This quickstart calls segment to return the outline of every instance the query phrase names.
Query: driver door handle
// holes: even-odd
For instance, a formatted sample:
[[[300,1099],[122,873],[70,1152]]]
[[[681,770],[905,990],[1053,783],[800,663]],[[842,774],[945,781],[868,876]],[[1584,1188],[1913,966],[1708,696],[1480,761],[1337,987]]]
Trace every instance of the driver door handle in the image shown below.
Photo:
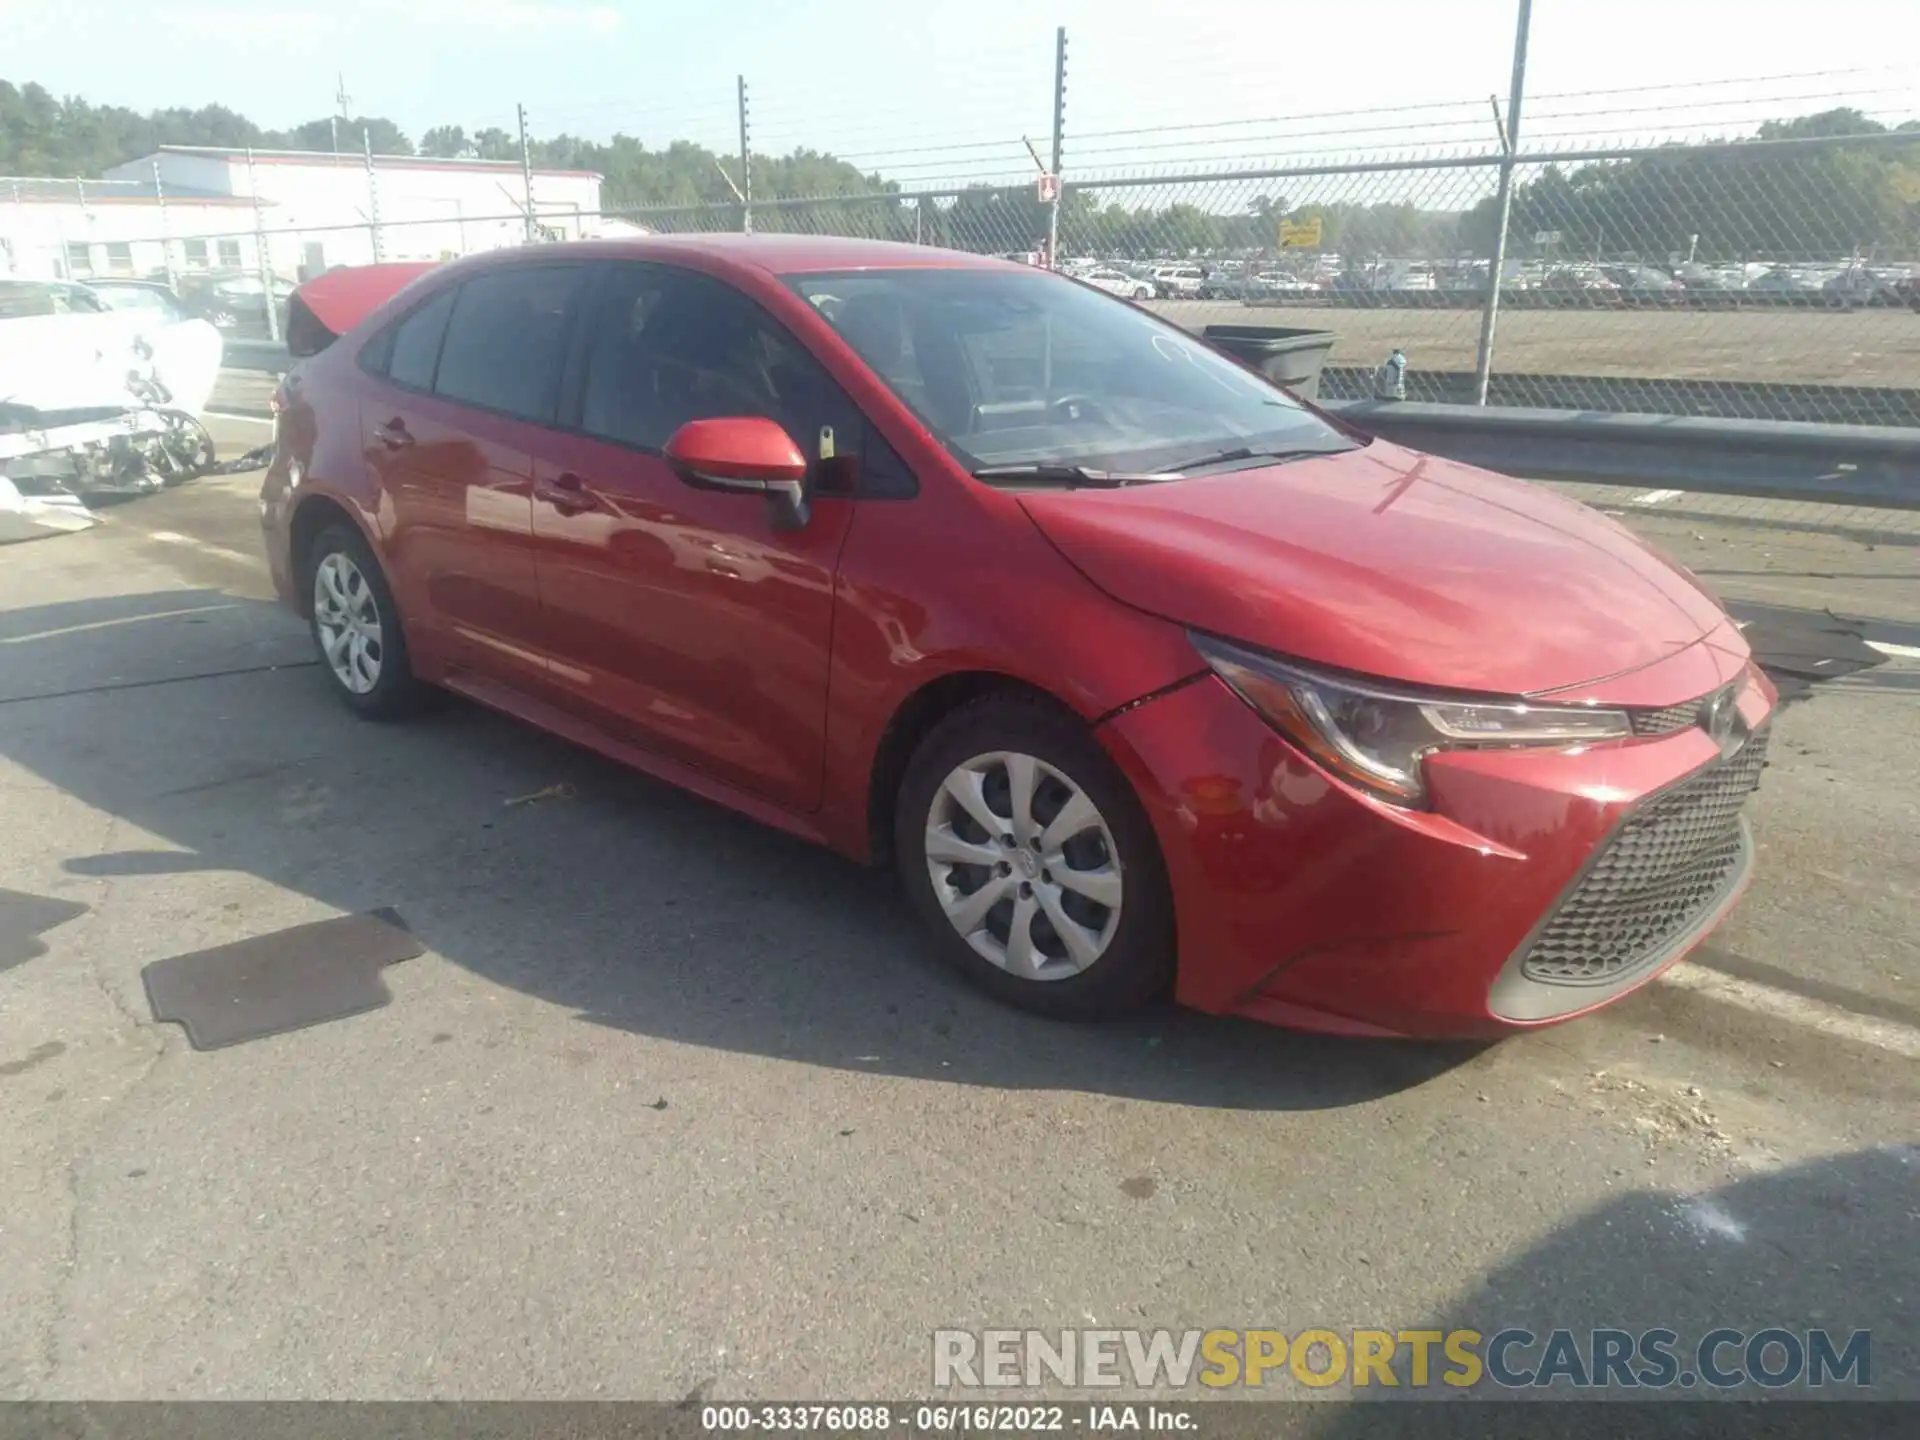
[[[534,498],[549,505],[562,515],[567,516],[595,509],[598,503],[581,478],[572,472],[563,472],[550,477],[542,477],[534,487]]]
[[[411,446],[415,441],[400,418],[396,417],[382,424],[376,425],[373,431],[375,438],[388,449],[399,449]]]

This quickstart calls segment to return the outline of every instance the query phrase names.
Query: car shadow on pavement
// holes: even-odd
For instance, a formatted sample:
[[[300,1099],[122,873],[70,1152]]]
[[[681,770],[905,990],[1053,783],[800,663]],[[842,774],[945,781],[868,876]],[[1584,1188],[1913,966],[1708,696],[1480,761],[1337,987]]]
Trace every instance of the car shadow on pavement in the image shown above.
[[[1498,1331],[1522,1328],[1535,1338],[1505,1351],[1506,1384],[1489,1373],[1468,1389],[1447,1386],[1437,1346],[1430,1387],[1410,1388],[1406,1365],[1396,1365],[1399,1385],[1355,1390],[1357,1397],[1383,1401],[1459,1400],[1467,1403],[1426,1405],[1417,1431],[1424,1436],[1783,1436],[1911,1433],[1898,1414],[1875,1402],[1920,1400],[1920,1370],[1911,1347],[1914,1299],[1920,1295],[1920,1245],[1915,1244],[1916,1202],[1920,1197],[1920,1148],[1908,1143],[1855,1151],[1737,1179],[1693,1196],[1638,1190],[1563,1224],[1450,1302],[1425,1328],[1445,1333],[1466,1328],[1480,1333],[1482,1359]],[[1673,1375],[1661,1377],[1634,1353],[1628,1372],[1654,1384],[1577,1388],[1575,1377],[1591,1378],[1594,1329],[1675,1331]],[[1723,1380],[1752,1368],[1747,1340],[1768,1328],[1792,1332],[1793,1341],[1767,1341],[1759,1363],[1780,1384],[1713,1387],[1699,1364],[1702,1340],[1721,1328],[1741,1335],[1709,1356]],[[1300,1432],[1325,1440],[1416,1432],[1380,1426],[1361,1406],[1333,1411]],[[1817,1331],[1844,1362],[1855,1331],[1866,1331],[1862,1372],[1830,1374],[1818,1389],[1808,1383]],[[1550,1335],[1557,1329],[1573,1330],[1580,1367],[1564,1378],[1540,1378]],[[1582,1399],[1659,1402],[1604,1411],[1563,1403],[1492,1415],[1476,1401]],[[1706,1399],[1826,1401],[1817,1417],[1797,1407],[1725,1408],[1673,1403]]]
[[[576,1012],[584,1022],[698,1046],[857,1071],[1005,1088],[1065,1089],[1200,1106],[1298,1111],[1355,1104],[1419,1085],[1479,1055],[1483,1045],[1361,1041],[1304,1035],[1167,1008],[1106,1025],[1076,1026],[1041,1020],[990,1002],[939,963],[891,882],[878,874],[480,708],[454,702],[412,724],[372,726],[351,716],[304,657],[305,628],[274,606],[210,592],[173,592],[19,609],[0,618],[0,633],[27,641],[0,649],[0,755],[117,821],[126,844],[58,856],[57,871],[68,878],[116,878],[115,905],[137,904],[175,876],[202,871],[244,873],[347,913],[393,905],[432,951],[482,977]],[[158,929],[142,964],[180,950]]]

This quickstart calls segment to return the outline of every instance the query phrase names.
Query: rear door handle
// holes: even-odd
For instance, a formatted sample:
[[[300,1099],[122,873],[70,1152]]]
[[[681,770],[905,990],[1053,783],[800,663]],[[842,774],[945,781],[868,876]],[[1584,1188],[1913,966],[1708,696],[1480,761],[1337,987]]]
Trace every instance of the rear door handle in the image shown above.
[[[572,515],[595,509],[598,503],[579,476],[571,472],[563,472],[557,475],[543,478],[536,483],[534,491],[535,498],[549,505],[562,515]]]
[[[402,420],[397,417],[374,428],[374,436],[382,444],[390,449],[402,449],[415,443]]]

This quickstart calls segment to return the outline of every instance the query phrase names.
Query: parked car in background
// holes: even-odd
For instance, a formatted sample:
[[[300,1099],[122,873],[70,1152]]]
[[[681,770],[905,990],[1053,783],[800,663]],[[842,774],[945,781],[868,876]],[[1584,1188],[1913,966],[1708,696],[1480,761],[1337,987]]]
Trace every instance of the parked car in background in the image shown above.
[[[1232,300],[1241,298],[1247,293],[1253,279],[1243,267],[1215,268],[1208,271],[1199,288],[1198,298],[1210,300]]]
[[[1754,294],[1811,299],[1824,298],[1829,275],[1809,268],[1780,266],[1768,270],[1754,278],[1746,286],[1747,291]]]
[[[1384,268],[1384,285],[1380,287],[1393,291],[1412,292],[1429,292],[1439,289],[1439,283],[1433,266],[1423,262],[1389,262]]]
[[[191,318],[175,289],[163,282],[117,279],[95,279],[87,282],[87,288],[111,310],[153,315],[166,323],[181,323]]]
[[[1570,295],[1581,295],[1593,300],[1618,296],[1620,286],[1594,265],[1560,266],[1548,272],[1540,286],[1543,290]]]
[[[1898,287],[1898,277],[1885,274],[1863,265],[1854,265],[1829,277],[1822,286],[1822,293],[1829,301],[1849,306],[1896,305],[1904,303]]]
[[[1198,265],[1156,266],[1152,272],[1152,280],[1157,294],[1162,298],[1198,298],[1205,278],[1204,272]]]
[[[694,235],[505,250],[436,267],[292,372],[276,398],[275,452],[260,499],[273,583],[312,627],[317,684],[367,718],[399,718],[432,686],[446,687],[852,858],[893,867],[940,955],[994,996],[1056,1017],[1127,1011],[1167,992],[1202,1010],[1355,1035],[1497,1035],[1570,1018],[1624,997],[1670,967],[1733,907],[1754,861],[1741,807],[1762,776],[1776,696],[1736,626],[1699,584],[1614,521],[1552,491],[1351,432],[1164,319],[1052,273],[924,247],[790,235]]]
[[[181,278],[181,299],[186,309],[227,334],[265,335],[268,330],[268,284],[257,274],[245,272],[212,272]],[[272,280],[272,303],[276,308],[280,331],[284,335],[287,305],[296,287],[276,276]]]
[[[1087,284],[1113,295],[1132,300],[1154,299],[1158,291],[1151,281],[1133,276],[1115,268],[1099,268],[1079,277]]]
[[[1284,271],[1269,271],[1256,274],[1251,279],[1248,286],[1249,295],[1254,298],[1283,298],[1311,296],[1321,294],[1323,287],[1315,281],[1305,279]]]
[[[1744,290],[1749,279],[1739,267],[1716,267],[1695,263],[1684,263],[1675,270],[1675,277],[1691,292],[1713,292],[1720,293]]]
[[[1671,274],[1653,266],[1627,264],[1602,266],[1600,274],[1615,285],[1625,298],[1632,300],[1677,300],[1684,297],[1688,286]]]
[[[103,300],[88,286],[79,282],[0,279],[0,319],[23,318],[53,315],[102,313],[108,308]]]

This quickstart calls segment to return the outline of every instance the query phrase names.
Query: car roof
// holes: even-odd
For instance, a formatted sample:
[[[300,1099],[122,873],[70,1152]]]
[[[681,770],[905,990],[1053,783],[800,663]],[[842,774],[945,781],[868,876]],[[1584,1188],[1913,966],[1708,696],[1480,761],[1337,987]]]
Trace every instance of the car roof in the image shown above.
[[[561,248],[567,256],[594,259],[668,260],[696,256],[728,266],[758,269],[776,275],[786,275],[866,269],[928,268],[1030,271],[1033,267],[992,257],[912,244],[825,236],[774,234],[755,235],[703,233],[564,242]],[[528,259],[529,246],[489,252],[483,260]],[[550,253],[547,247],[529,247]]]

